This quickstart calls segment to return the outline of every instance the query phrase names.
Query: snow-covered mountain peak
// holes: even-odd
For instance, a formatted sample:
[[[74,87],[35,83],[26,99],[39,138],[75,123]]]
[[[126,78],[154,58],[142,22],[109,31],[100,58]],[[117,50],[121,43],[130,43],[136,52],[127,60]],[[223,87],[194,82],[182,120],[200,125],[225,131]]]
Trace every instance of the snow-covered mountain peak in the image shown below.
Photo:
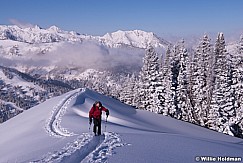
[[[112,33],[108,33],[106,34],[102,37],[99,38],[104,42],[110,47],[118,47],[124,45],[134,47],[142,48],[146,48],[150,45],[154,46],[155,47],[164,47],[168,45],[169,43],[159,38],[152,32],[146,32],[141,30],[137,30],[127,31],[118,30],[118,31]]]
[[[37,31],[38,31],[42,29],[40,26],[36,25],[32,27],[27,27],[23,29],[30,30],[34,31],[32,30]]]
[[[54,25],[50,27],[46,30],[57,33],[62,32],[62,30],[56,26]]]
[[[112,33],[108,33],[103,36],[80,35],[79,33],[72,31],[65,31],[56,26],[52,26],[46,29],[41,28],[37,25],[33,27],[23,28],[13,25],[12,26],[0,25],[0,40],[12,40],[21,42],[34,44],[37,43],[49,43],[65,41],[74,42],[81,42],[84,40],[92,40],[100,42],[100,43],[112,48],[115,48],[123,46],[128,47],[142,48],[146,48],[150,45],[157,47],[165,47],[169,45],[168,42],[158,37],[152,32],[147,32],[140,30],[125,31],[119,30]]]

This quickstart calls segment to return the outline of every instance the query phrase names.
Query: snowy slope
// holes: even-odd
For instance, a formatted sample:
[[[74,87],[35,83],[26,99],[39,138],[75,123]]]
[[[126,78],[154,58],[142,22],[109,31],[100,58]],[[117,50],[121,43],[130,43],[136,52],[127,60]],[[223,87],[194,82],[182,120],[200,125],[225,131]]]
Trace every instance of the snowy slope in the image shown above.
[[[214,157],[221,156],[242,157],[243,145],[243,141],[240,139],[212,131],[187,123],[145,111],[138,110],[123,104],[116,100],[109,98],[87,89],[73,91],[47,101],[19,115],[0,125],[0,162],[77,162],[176,162],[194,162],[196,156],[210,156]],[[88,111],[96,99],[102,101],[103,105],[110,110],[110,114],[106,128],[104,120],[102,127],[105,135],[95,138],[89,130],[88,119]],[[103,119],[105,118],[103,113]]]
[[[10,86],[22,87],[23,89],[24,90],[28,92],[30,92],[30,89],[38,90],[40,91],[44,91],[44,89],[37,85],[36,85],[33,83],[25,81],[24,79],[17,75],[13,73],[10,75],[14,75],[13,76],[11,79],[6,76],[3,72],[3,69],[0,69],[0,80],[1,80],[7,84],[12,85]]]

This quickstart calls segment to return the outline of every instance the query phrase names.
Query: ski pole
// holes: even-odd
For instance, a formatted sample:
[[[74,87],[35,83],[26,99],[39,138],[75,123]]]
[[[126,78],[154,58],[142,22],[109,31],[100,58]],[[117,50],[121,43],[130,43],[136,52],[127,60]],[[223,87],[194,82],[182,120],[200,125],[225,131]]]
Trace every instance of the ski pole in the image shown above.
[[[107,117],[106,115],[105,126],[105,131],[106,133],[107,121],[108,115]]]

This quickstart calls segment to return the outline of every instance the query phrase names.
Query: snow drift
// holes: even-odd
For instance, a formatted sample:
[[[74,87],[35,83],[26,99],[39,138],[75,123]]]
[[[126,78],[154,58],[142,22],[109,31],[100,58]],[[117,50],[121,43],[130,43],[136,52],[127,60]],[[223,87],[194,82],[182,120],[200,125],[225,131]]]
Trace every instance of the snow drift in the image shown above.
[[[0,125],[0,163],[11,162],[195,162],[195,159],[201,159],[201,156],[221,157],[242,157],[243,145],[243,141],[240,139],[212,131],[208,130],[204,128],[157,114],[135,109],[116,100],[102,95],[87,89],[83,89],[70,92],[58,97],[49,100],[19,115]],[[96,100],[101,101],[105,107],[110,110],[110,115],[106,124],[103,120],[102,129],[104,135],[95,138],[90,130],[89,132],[88,115],[89,109]]]

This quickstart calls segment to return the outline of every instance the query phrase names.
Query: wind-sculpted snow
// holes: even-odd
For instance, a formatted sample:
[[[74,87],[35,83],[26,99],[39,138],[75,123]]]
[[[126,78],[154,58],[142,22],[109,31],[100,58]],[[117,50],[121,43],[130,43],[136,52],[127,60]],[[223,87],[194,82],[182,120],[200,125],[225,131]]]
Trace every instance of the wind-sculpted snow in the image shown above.
[[[70,95],[68,95],[57,104],[53,109],[51,113],[50,117],[47,121],[45,127],[46,132],[50,135],[52,136],[59,137],[68,136],[72,136],[75,134],[71,132],[70,132],[66,129],[61,127],[60,122],[61,124],[62,117],[65,113],[68,107],[68,104],[81,93],[85,91],[84,90],[83,88],[81,92],[76,92]]]

